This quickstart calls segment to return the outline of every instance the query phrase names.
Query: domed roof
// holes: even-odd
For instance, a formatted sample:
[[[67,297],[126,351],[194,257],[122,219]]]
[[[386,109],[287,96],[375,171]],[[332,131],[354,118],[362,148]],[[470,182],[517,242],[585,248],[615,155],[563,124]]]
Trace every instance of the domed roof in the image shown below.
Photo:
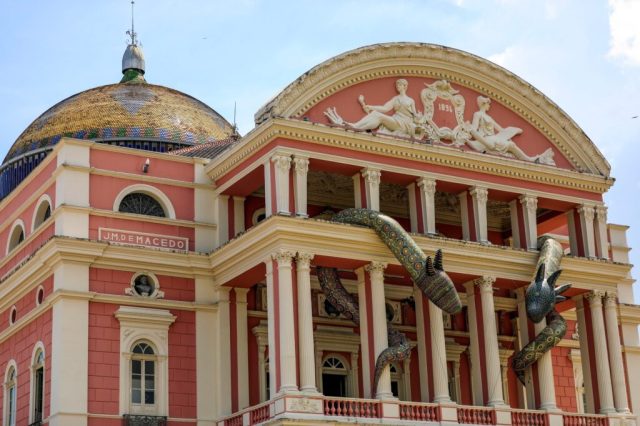
[[[55,145],[63,137],[102,140],[139,140],[158,141],[190,145],[224,139],[235,133],[233,126],[214,110],[196,99],[183,93],[166,87],[148,84],[141,75],[127,79],[126,73],[123,82],[90,89],[72,96],[51,107],[35,120],[18,138],[9,151],[3,163],[23,154]]]

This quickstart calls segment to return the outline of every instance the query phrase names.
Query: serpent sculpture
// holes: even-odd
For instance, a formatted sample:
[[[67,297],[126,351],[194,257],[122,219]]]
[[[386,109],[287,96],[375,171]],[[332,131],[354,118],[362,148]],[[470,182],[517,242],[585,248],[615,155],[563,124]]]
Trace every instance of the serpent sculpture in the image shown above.
[[[437,251],[434,260],[426,256],[407,232],[393,219],[376,211],[365,209],[354,208],[344,210],[330,217],[331,221],[365,226],[373,229],[407,271],[415,285],[437,306],[449,314],[457,313],[461,308],[461,302],[453,283],[442,267],[442,251]],[[356,324],[360,325],[358,304],[342,285],[337,268],[317,267],[317,274],[320,286],[328,302],[339,312]],[[373,392],[376,392],[380,376],[385,367],[394,362],[402,361],[410,357],[411,347],[405,335],[388,324],[388,347],[378,355],[375,366]]]
[[[566,333],[567,327],[566,322],[555,308],[555,303],[567,299],[560,294],[564,292],[572,285],[568,284],[557,287],[553,287],[562,271],[559,266],[564,252],[561,245],[554,238],[547,236],[540,236],[537,241],[537,247],[540,253],[536,267],[536,275],[533,281],[528,287],[525,294],[525,305],[528,318],[535,323],[539,323],[543,318],[547,318],[547,326],[514,356],[512,362],[512,368],[521,383],[525,384],[524,372],[548,351],[559,343]]]

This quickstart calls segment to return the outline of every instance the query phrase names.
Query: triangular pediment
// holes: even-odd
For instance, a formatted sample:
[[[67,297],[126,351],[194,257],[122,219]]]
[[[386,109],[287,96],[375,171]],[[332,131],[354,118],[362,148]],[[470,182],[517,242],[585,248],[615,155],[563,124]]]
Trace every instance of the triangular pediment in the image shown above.
[[[411,43],[393,43],[365,47],[342,54],[315,67],[292,83],[262,108],[255,116],[257,124],[274,117],[297,119],[358,131],[369,131],[381,136],[404,139],[427,144],[440,145],[484,155],[494,155],[558,168],[609,176],[610,166],[595,145],[568,115],[539,91],[509,71],[482,58],[457,50],[435,45]]]

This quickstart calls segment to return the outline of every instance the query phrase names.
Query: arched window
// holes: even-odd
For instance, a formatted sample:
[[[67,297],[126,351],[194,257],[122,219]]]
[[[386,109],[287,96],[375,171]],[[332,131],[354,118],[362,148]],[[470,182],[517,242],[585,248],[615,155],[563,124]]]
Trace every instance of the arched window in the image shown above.
[[[156,404],[156,366],[157,356],[152,346],[146,342],[138,342],[132,347],[131,362],[131,403],[136,412],[146,412],[148,409],[155,410]]]
[[[322,391],[325,396],[346,397],[348,393],[347,391],[348,387],[347,384],[348,370],[344,361],[334,355],[329,355],[324,361],[322,367]]]
[[[6,374],[5,387],[5,399],[4,403],[5,409],[4,415],[5,421],[5,426],[16,426],[16,410],[17,388],[17,372],[15,366],[10,366]]]
[[[125,196],[120,203],[118,210],[121,212],[137,214],[160,217],[167,217],[166,213],[161,203],[153,197],[147,194],[140,192],[133,192]]]
[[[43,420],[44,398],[44,374],[45,362],[44,351],[41,349],[37,349],[36,353],[33,360],[32,369],[32,402],[31,423],[41,422]]]
[[[17,246],[24,241],[25,237],[24,225],[20,219],[14,225],[10,234],[7,249],[7,254],[11,252]]]
[[[34,214],[32,231],[36,229],[51,216],[51,202],[49,197],[45,194],[41,198],[37,208]]]

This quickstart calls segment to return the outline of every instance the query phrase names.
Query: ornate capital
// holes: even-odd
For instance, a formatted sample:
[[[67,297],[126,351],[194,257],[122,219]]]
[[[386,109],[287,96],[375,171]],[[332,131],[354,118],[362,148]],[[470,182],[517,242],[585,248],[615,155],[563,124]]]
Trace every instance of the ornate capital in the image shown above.
[[[275,164],[276,168],[284,172],[288,172],[290,170],[291,166],[291,157],[287,155],[275,154],[271,159],[271,161]]]
[[[607,212],[608,208],[604,205],[596,205],[595,210],[596,215],[599,222],[606,223],[607,221]]]
[[[420,188],[421,188],[423,192],[431,196],[435,195],[436,189],[436,180],[431,178],[423,178],[425,177],[418,179],[417,183]]]
[[[595,210],[593,206],[591,205],[583,205],[576,209],[577,210],[579,214],[584,220],[589,221],[593,221],[593,220],[595,216]]]
[[[605,307],[613,307],[615,308],[617,304],[617,292],[613,290],[608,290],[604,296],[604,303]]]
[[[477,186],[473,186],[469,191],[469,194],[478,202],[482,204],[486,204],[488,197],[488,189],[484,187]]]
[[[535,211],[537,208],[538,201],[537,197],[529,195],[523,195],[519,197],[520,202],[525,209],[529,211]]]
[[[374,261],[364,267],[365,271],[373,275],[374,274],[383,274],[387,266],[387,263],[383,262]]]
[[[381,173],[379,170],[373,169],[362,169],[361,174],[364,178],[365,182],[373,184],[379,185],[380,181]]]
[[[310,253],[304,252],[298,252],[297,257],[297,264],[298,268],[309,268],[310,264],[310,261],[313,259],[314,255]]]
[[[304,157],[297,157],[297,156],[293,158],[293,161],[296,173],[301,174],[305,174],[308,172],[309,164],[309,159]]]
[[[280,267],[281,266],[290,266],[291,262],[295,255],[295,252],[289,250],[283,249],[281,249],[271,254],[272,258],[272,259],[277,261]]]
[[[589,303],[591,307],[598,306],[602,305],[602,299],[605,295],[605,292],[600,290],[593,290],[585,295],[585,298]]]
[[[474,280],[473,281],[474,285],[478,287],[482,293],[483,292],[493,293],[493,286],[496,280],[496,278],[491,276],[483,276]]]

